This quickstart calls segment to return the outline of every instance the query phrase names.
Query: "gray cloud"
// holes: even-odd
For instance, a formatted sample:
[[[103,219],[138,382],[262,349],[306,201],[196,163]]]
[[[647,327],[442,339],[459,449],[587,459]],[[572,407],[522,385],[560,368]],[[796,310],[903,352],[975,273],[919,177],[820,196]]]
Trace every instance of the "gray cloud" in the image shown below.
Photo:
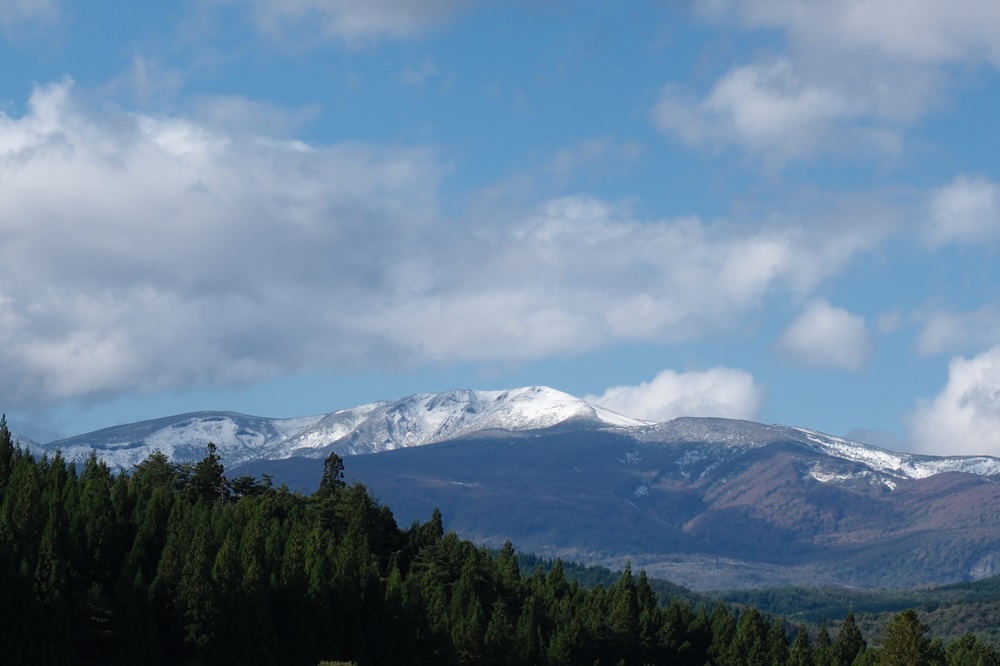
[[[0,343],[1,402],[27,408],[59,400],[249,382],[296,372],[467,361],[513,361],[570,354],[624,341],[678,342],[733,327],[775,289],[802,296],[881,240],[886,227],[852,214],[857,224],[751,227],[687,219],[637,220],[623,207],[587,196],[553,199],[526,213],[450,221],[439,214],[436,192],[448,167],[432,149],[387,148],[355,143],[321,146],[254,136],[243,126],[225,133],[223,123],[129,113],[95,114],[79,104],[68,82],[37,88],[23,117],[0,116]]]

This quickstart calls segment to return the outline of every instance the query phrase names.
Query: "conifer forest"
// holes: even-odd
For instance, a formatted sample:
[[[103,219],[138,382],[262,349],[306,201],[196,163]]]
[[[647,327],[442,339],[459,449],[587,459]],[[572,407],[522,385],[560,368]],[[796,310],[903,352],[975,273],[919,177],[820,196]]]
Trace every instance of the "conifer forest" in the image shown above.
[[[322,662],[345,662],[359,665],[572,664],[790,665],[909,664],[987,665],[999,663],[993,646],[971,634],[946,643],[931,636],[915,610],[900,612],[866,639],[852,616],[833,618],[839,628],[797,626],[749,607],[699,603],[658,596],[645,574],[628,566],[611,585],[584,586],[569,577],[559,560],[547,570],[522,571],[510,542],[498,551],[479,547],[443,529],[440,512],[402,529],[364,486],[345,484],[342,460],[334,454],[327,459],[319,490],[308,496],[251,477],[228,478],[213,445],[197,464],[178,464],[156,453],[128,472],[114,473],[94,455],[79,470],[59,455],[36,457],[12,441],[4,420],[0,422],[0,659],[5,664],[261,664],[314,666]]]

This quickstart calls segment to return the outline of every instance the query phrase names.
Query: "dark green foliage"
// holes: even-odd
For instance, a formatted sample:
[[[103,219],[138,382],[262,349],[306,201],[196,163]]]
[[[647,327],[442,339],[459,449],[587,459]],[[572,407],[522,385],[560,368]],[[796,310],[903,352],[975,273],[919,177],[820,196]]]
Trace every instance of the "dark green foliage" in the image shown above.
[[[848,613],[832,646],[835,663],[839,666],[852,666],[858,654],[865,650],[867,643],[863,637],[856,623],[853,613]]]
[[[36,458],[11,442],[4,419],[0,420],[0,623],[3,664],[315,664],[319,663],[489,665],[645,664],[803,666],[896,663],[996,666],[996,650],[971,634],[947,646],[926,637],[926,628],[912,611],[898,615],[882,629],[882,649],[868,648],[861,629],[849,613],[832,641],[824,625],[812,642],[803,625],[789,647],[785,624],[751,607],[692,605],[687,591],[626,568],[618,573],[518,555],[508,542],[498,552],[478,547],[443,529],[440,512],[401,531],[388,508],[380,505],[363,486],[343,483],[343,460],[330,456],[319,491],[308,497],[245,476],[229,482],[214,445],[196,465],[176,465],[157,451],[129,473],[115,475],[93,455],[79,474],[59,456]]]
[[[877,663],[883,666],[929,666],[943,663],[942,656],[932,647],[932,641],[925,635],[930,628],[920,621],[915,611],[907,610],[894,617],[881,628],[881,646]]]

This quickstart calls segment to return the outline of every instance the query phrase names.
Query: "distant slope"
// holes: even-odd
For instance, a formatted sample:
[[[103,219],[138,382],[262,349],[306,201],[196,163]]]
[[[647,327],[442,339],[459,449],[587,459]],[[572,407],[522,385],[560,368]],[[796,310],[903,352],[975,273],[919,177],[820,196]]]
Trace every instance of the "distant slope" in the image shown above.
[[[11,434],[12,441],[16,444],[19,444],[24,449],[29,449],[33,451],[38,451],[46,449],[41,444],[29,438],[19,435],[13,432]]]
[[[269,455],[273,445],[309,427],[323,417],[318,416],[283,419],[270,419],[229,412],[196,412],[112,427],[50,443],[43,448],[49,451],[61,450],[64,457],[70,460],[82,461],[93,451],[114,468],[129,469],[146,458],[155,450],[159,450],[175,461],[198,460],[204,457],[209,441],[217,445],[220,455],[230,464],[238,464]]]
[[[1000,643],[1000,610],[996,601],[1000,598],[1000,577],[995,576],[981,580],[939,587],[907,589],[807,588],[770,588],[750,590],[728,590],[717,593],[712,600],[754,607],[765,613],[786,618],[791,623],[807,622],[815,625],[833,618],[844,618],[848,612],[853,613],[866,636],[876,636],[879,628],[894,615],[906,609],[919,609],[921,620],[931,626],[930,635],[944,639],[946,643],[960,638],[970,631],[993,645]]]
[[[441,508],[447,526],[469,538],[495,546],[510,538],[520,550],[618,568],[627,558],[650,573],[696,589],[810,584],[881,586],[931,585],[983,577],[1000,571],[1000,461],[993,459],[938,458],[897,454],[799,429],[719,419],[683,419],[644,428],[618,429],[571,421],[546,429],[513,433],[494,431],[432,445],[349,458],[345,462],[348,478],[363,482],[394,511],[400,523],[427,519],[435,507]],[[291,459],[244,466],[237,472],[268,473],[295,488],[313,489],[323,468],[320,460]]]

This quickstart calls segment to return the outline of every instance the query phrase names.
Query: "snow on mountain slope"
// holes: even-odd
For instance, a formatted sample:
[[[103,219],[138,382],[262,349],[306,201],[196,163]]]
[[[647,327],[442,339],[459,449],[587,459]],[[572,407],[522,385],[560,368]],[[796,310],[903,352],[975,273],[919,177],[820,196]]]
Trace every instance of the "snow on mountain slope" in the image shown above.
[[[112,468],[128,469],[145,459],[157,449],[175,461],[198,460],[205,456],[207,444],[213,442],[227,466],[268,457],[273,444],[309,427],[321,419],[323,415],[282,419],[273,419],[250,416],[229,412],[197,412],[113,427],[50,443],[41,448],[50,451],[61,450],[66,460],[83,461],[94,451]]]
[[[689,444],[695,442],[700,445],[687,451],[682,462],[682,469],[703,466],[708,460],[717,462],[726,457],[751,449],[777,443],[796,443],[830,458],[856,463],[866,468],[852,474],[832,473],[822,464],[818,463],[811,468],[810,476],[824,483],[847,483],[862,477],[874,480],[892,489],[898,479],[919,479],[946,472],[963,472],[989,477],[1000,477],[1000,459],[986,456],[942,457],[895,452],[804,428],[779,425],[767,425],[753,422],[718,418],[699,418],[683,417],[646,428],[639,436],[642,440]]]
[[[549,427],[575,419],[585,419],[605,426],[630,428],[649,425],[649,422],[632,419],[593,405],[567,394],[545,387],[528,387],[503,391],[482,391],[456,390],[433,394],[417,394],[395,402],[376,403],[331,414],[311,428],[291,438],[280,446],[281,457],[323,455],[322,449],[330,447],[342,454],[359,454],[390,450],[448,440],[487,430],[529,430]]]
[[[18,445],[23,449],[28,449],[34,451],[44,449],[42,445],[35,441],[23,436],[18,435],[17,433],[11,432],[11,438],[12,442]]]
[[[547,427],[578,418],[609,427],[635,427],[649,424],[592,405],[570,395],[545,387],[530,387],[503,391],[481,391],[459,390],[435,394],[420,394],[394,401],[378,402],[322,415],[274,420],[228,412],[197,412],[113,427],[32,448],[52,452],[59,449],[67,460],[84,461],[93,450],[112,467],[129,469],[158,449],[173,460],[198,460],[204,457],[207,444],[213,442],[227,467],[255,460],[295,457],[324,457],[332,449],[344,455],[366,453],[427,444],[492,429],[527,430]]]
[[[915,479],[924,478],[944,472],[963,472],[986,476],[1000,475],[1000,459],[986,456],[939,457],[895,452],[797,427],[789,427],[788,430],[798,431],[818,450],[828,455],[860,463],[880,472],[898,477]]]
[[[536,430],[572,422],[584,427],[617,432],[637,442],[678,445],[676,467],[682,475],[702,476],[749,451],[772,444],[794,445],[810,451],[805,473],[822,483],[849,484],[863,478],[892,489],[899,479],[920,479],[943,472],[964,472],[1000,479],[1000,459],[982,456],[946,458],[897,453],[802,428],[726,419],[685,417],[662,423],[634,420],[547,387],[530,387],[499,391],[456,390],[432,394],[418,394],[394,401],[376,402],[323,415],[282,419],[263,418],[228,412],[200,412],[123,425],[43,445],[29,443],[33,452],[61,450],[67,460],[83,461],[94,451],[114,468],[129,469],[157,450],[178,461],[202,459],[208,442],[214,442],[227,468],[251,461],[296,457],[323,458],[332,450],[342,455],[364,454],[447,441],[491,432]]]

